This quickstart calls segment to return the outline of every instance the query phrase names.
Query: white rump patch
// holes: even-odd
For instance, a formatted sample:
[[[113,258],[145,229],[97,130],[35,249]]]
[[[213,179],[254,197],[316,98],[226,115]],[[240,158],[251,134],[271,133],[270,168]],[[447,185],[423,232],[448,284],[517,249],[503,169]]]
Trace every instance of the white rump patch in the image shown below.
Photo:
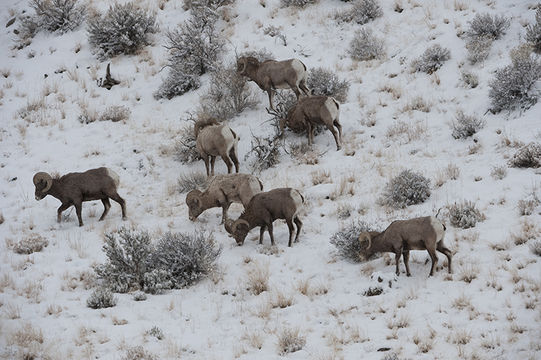
[[[116,186],[118,186],[120,181],[119,178],[118,174],[109,168],[107,168],[107,175],[112,178]]]
[[[301,81],[302,80],[306,78],[306,73],[305,68],[302,62],[297,59],[293,59],[291,63],[291,65],[297,75],[296,83],[297,87]]]
[[[295,204],[296,208],[295,214],[297,214],[300,210],[303,205],[303,199],[301,195],[297,190],[293,189],[290,191],[290,195],[293,200]]]
[[[442,241],[445,233],[444,227],[440,220],[439,220],[433,216],[431,216],[430,219],[431,226],[432,226],[436,233],[436,243]]]
[[[339,109],[336,104],[334,99],[330,97],[326,100],[325,105],[325,106],[330,114],[333,121],[337,119],[339,115]]]

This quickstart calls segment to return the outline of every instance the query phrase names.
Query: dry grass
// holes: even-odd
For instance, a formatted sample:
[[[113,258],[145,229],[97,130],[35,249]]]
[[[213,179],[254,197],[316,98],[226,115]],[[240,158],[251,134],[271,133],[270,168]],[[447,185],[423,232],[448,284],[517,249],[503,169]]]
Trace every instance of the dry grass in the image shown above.
[[[241,337],[241,340],[251,347],[258,350],[262,349],[264,341],[264,334],[260,332],[257,330],[249,329],[251,330],[246,329],[244,333]]]
[[[356,177],[352,176],[341,177],[340,183],[336,188],[329,196],[330,199],[334,201],[335,200],[340,197],[346,195],[351,196],[355,195],[355,178]]]
[[[471,283],[472,281],[478,277],[480,271],[478,266],[474,264],[468,264],[470,265],[465,265],[460,268],[458,275],[459,280],[463,281],[467,283]]]
[[[268,284],[270,272],[268,263],[263,264],[257,261],[253,261],[252,265],[248,271],[247,280],[247,285],[250,292],[255,295],[259,295],[263,292],[268,290]]]
[[[527,218],[522,220],[521,221],[520,230],[516,233],[511,233],[510,236],[511,241],[516,245],[521,245],[526,243],[531,240],[535,239],[541,235],[541,232],[539,228],[536,223],[531,220]]]
[[[21,317],[21,309],[20,305],[11,303],[8,303],[3,306],[3,312],[6,318],[11,320],[18,319]]]
[[[306,342],[306,338],[300,334],[300,329],[294,329],[284,328],[278,336],[278,353],[283,356],[283,355],[301,350],[305,346]]]
[[[427,113],[430,112],[431,108],[431,104],[423,99],[421,96],[417,96],[409,101],[404,107],[401,112],[406,112],[419,111]]]
[[[385,135],[389,140],[397,141],[404,144],[410,143],[410,142],[421,139],[427,131],[426,125],[421,121],[416,121],[412,124],[402,120],[397,120],[391,125],[387,129]]]
[[[315,185],[323,184],[332,183],[331,175],[329,171],[322,170],[312,171],[311,174],[312,184]]]
[[[282,309],[293,305],[294,303],[294,298],[292,294],[286,294],[278,290],[274,290],[270,300],[272,308],[282,308]]]

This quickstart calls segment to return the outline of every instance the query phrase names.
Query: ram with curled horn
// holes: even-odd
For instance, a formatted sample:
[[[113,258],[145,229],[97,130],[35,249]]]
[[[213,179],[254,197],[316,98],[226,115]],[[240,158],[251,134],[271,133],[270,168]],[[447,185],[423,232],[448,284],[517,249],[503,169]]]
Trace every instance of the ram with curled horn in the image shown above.
[[[310,95],[311,91],[306,87],[307,77],[306,67],[299,59],[292,59],[280,61],[268,60],[261,62],[256,57],[244,56],[237,59],[237,72],[241,75],[245,76],[256,83],[263,91],[267,92],[269,99],[270,108],[274,110],[273,99],[275,89],[292,89],[299,100],[302,91],[305,95]]]
[[[61,201],[61,205],[57,211],[57,221],[60,222],[62,212],[72,206],[75,206],[76,212],[78,218],[79,226],[83,226],[82,215],[82,202],[96,200],[101,200],[104,206],[104,211],[99,220],[103,220],[107,214],[111,206],[109,198],[119,203],[122,209],[122,218],[126,220],[126,213],[125,200],[118,195],[117,188],[119,184],[119,178],[117,174],[109,168],[102,167],[100,168],[92,169],[82,173],[70,173],[58,178],[54,178],[49,174],[45,172],[39,172],[34,175],[33,180],[35,187],[35,197],[38,201],[50,195]]]

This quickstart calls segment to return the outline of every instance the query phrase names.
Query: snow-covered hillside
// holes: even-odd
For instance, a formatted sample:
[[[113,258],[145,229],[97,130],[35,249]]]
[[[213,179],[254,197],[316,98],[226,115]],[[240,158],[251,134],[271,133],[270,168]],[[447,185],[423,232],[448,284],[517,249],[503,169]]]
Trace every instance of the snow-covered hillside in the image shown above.
[[[350,83],[349,94],[340,107],[344,146],[339,152],[329,131],[319,133],[309,154],[282,151],[279,164],[258,174],[266,190],[281,187],[296,187],[305,197],[306,205],[300,216],[304,224],[299,242],[287,247],[288,229],[284,221],[274,222],[275,247],[271,247],[267,233],[263,245],[258,245],[258,229],[252,230],[242,248],[223,230],[220,208],[207,210],[191,223],[183,194],[176,189],[180,175],[206,171],[202,161],[184,164],[175,160],[175,145],[188,113],[196,111],[207,91],[210,75],[201,76],[202,87],[173,98],[156,100],[154,95],[168,72],[167,34],[191,16],[180,0],[135,0],[136,4],[155,13],[159,31],[151,35],[152,43],[133,55],[121,55],[101,61],[91,52],[85,24],[63,34],[39,31],[28,46],[17,49],[15,32],[24,13],[34,13],[26,1],[2,0],[0,8],[0,309],[0,357],[8,359],[178,359],[474,359],[541,359],[541,260],[530,248],[541,236],[540,169],[510,167],[508,161],[524,143],[541,142],[541,103],[522,111],[490,113],[489,88],[497,70],[511,63],[510,51],[525,41],[526,25],[535,23],[536,1],[448,0],[377,0],[384,14],[363,26],[334,19],[353,4],[337,0],[319,0],[302,8],[282,7],[280,0],[236,0],[221,9],[217,29],[227,41],[219,62],[230,64],[240,52],[265,50],[278,59],[298,58],[310,69],[324,67]],[[215,272],[194,285],[134,302],[133,293],[115,294],[117,306],[100,309],[87,308],[87,300],[97,284],[93,266],[105,262],[104,235],[125,226],[148,231],[156,238],[162,233],[211,231],[221,251]],[[387,254],[369,261],[351,262],[338,255],[330,237],[356,220],[383,231],[393,220],[431,215],[470,200],[486,218],[469,229],[454,228],[447,217],[446,245],[453,251],[453,274],[447,274],[447,260],[440,252],[437,274],[428,278],[430,259],[426,251],[411,251],[411,277],[394,275],[394,256]],[[84,227],[78,227],[74,209],[67,210],[62,223],[55,222],[59,201],[51,196],[35,201],[32,177],[38,171],[60,174],[108,166],[120,175],[119,193],[127,200],[128,221],[122,221],[119,205],[115,201],[105,221],[97,222],[103,206],[99,201],[83,203]],[[226,122],[239,136],[240,172],[250,173],[253,154],[247,158],[253,136],[270,136],[274,131],[269,121],[267,95],[252,82],[248,83],[260,103]],[[430,179],[431,195],[424,203],[397,209],[379,204],[387,182],[408,168]],[[464,35],[476,14],[502,15],[511,21],[503,36],[492,43],[486,60],[470,64]],[[379,59],[358,62],[350,57],[351,42],[360,28],[368,28],[385,46]],[[450,51],[450,59],[432,74],[414,71],[411,64],[435,43]],[[459,111],[482,120],[484,126],[475,135],[457,140],[451,134]],[[112,106],[124,106],[130,113],[122,122],[98,121],[85,124],[79,120],[82,113],[100,114]],[[17,243],[38,235],[49,242],[43,250],[26,255],[14,252]],[[112,76],[121,82],[109,91],[97,85],[110,61]],[[307,142],[306,136],[286,132],[286,148]],[[96,11],[108,11],[110,0],[89,0],[88,5]],[[478,87],[468,87],[462,79],[462,72],[477,75]],[[298,351],[283,352],[283,339],[297,339]],[[256,295],[251,289],[254,281],[266,283],[266,290]],[[264,31],[271,25],[287,38],[287,42]],[[532,199],[531,215],[521,215],[519,208]],[[234,203],[229,215],[236,219],[243,207]],[[226,173],[225,164],[218,158],[216,173]],[[381,288],[379,296],[367,296],[368,289]]]

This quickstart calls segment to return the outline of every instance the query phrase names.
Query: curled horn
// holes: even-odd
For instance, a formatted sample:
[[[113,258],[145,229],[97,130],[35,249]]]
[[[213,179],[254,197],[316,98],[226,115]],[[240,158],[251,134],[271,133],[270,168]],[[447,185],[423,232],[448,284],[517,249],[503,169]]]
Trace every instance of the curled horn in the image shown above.
[[[239,72],[240,74],[244,74],[245,71],[247,66],[247,62],[248,62],[247,58],[243,57],[239,59],[239,61],[242,66],[241,70]]]
[[[247,227],[249,227],[249,223],[246,220],[240,219],[236,221],[235,221],[232,226],[232,232],[233,234],[236,233],[237,227],[241,224],[246,224]]]
[[[44,172],[39,172],[34,175],[33,180],[34,185],[36,185],[42,181],[46,181],[46,185],[45,188],[41,191],[44,193],[48,191],[51,187],[52,185],[52,178],[48,173]]]
[[[364,250],[369,250],[371,246],[371,237],[369,233],[365,232],[364,232],[360,234],[358,239],[361,243],[366,239],[368,241],[368,245],[366,249]]]
[[[228,233],[232,234],[233,233],[232,228],[233,220],[229,219],[227,219],[224,224],[225,229]]]

